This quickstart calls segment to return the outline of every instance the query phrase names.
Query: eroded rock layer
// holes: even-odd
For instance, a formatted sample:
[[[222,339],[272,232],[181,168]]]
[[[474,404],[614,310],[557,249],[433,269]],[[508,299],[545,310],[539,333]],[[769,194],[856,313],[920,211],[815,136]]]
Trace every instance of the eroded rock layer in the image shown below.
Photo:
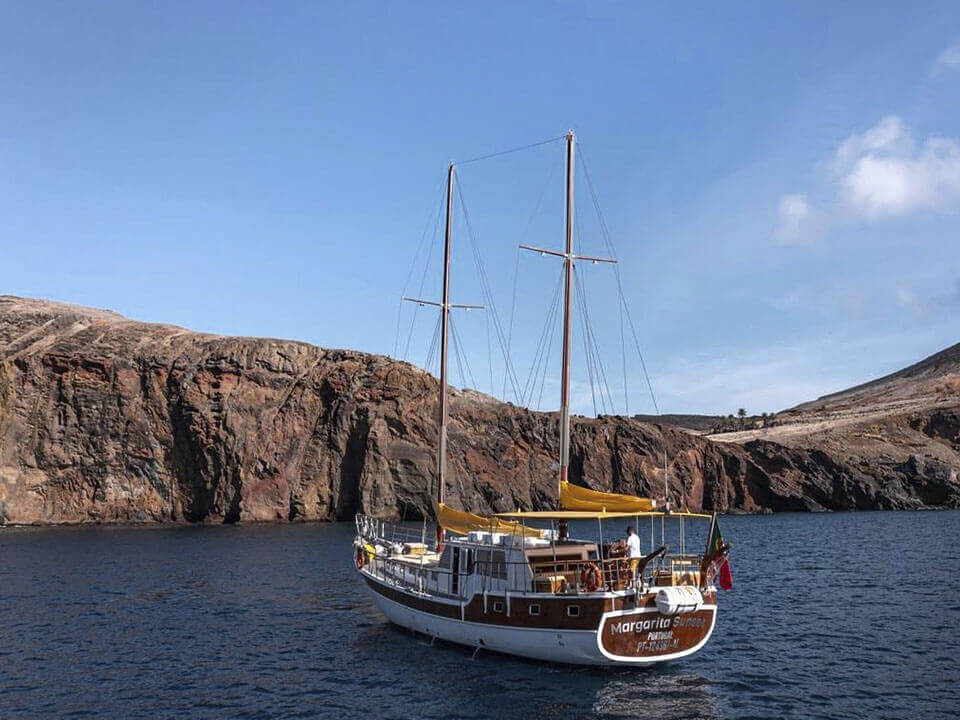
[[[384,517],[429,517],[435,479],[436,379],[409,364],[359,352],[324,349],[292,341],[214,336],[170,326],[133,322],[111,312],[0,295],[0,522],[23,524],[179,521],[277,521],[350,518],[357,510]],[[572,480],[599,489],[662,496],[664,450],[671,493],[690,507],[743,511],[954,506],[960,505],[960,403],[928,413],[914,412],[877,430],[886,449],[879,455],[822,442],[806,447],[755,439],[745,443],[717,443],[681,430],[620,417],[573,420]],[[451,505],[479,512],[555,506],[557,414],[531,412],[472,392],[456,392],[453,399],[447,496]]]

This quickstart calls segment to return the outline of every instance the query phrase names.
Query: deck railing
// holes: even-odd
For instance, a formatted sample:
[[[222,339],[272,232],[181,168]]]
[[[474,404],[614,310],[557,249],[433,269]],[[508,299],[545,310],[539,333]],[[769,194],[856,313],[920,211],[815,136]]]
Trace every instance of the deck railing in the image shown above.
[[[426,543],[429,538],[425,525],[419,528],[410,527],[397,523],[377,519],[364,515],[358,514],[355,519],[358,536],[387,545],[414,543]]]
[[[508,591],[512,594],[543,593],[563,595],[575,595],[593,592],[618,591],[681,584],[699,585],[699,570],[702,556],[694,554],[665,554],[650,561],[634,576],[629,558],[620,557],[591,560],[567,560],[539,558],[522,561],[492,561],[473,558],[468,568],[455,570],[412,554],[399,557],[380,553],[368,559],[370,571],[374,576],[413,588],[422,593],[436,593],[467,600],[467,579],[473,576],[483,576],[482,590]],[[399,544],[422,543],[425,534],[415,529],[359,515],[356,522],[359,539],[366,544],[383,546],[393,553]],[[456,583],[440,579],[458,575]],[[480,544],[479,549],[497,548]],[[456,584],[457,593],[448,591]],[[527,579],[521,583],[515,582],[522,577]],[[511,568],[517,568],[518,572],[510,572]]]

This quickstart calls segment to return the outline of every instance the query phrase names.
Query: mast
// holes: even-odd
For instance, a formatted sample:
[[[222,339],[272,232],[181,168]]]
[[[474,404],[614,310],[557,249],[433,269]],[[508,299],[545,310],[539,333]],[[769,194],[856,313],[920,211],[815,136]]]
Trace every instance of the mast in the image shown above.
[[[450,305],[449,296],[453,209],[453,196],[454,164],[450,163],[447,174],[446,207],[441,314],[440,367],[439,430],[439,436],[437,456],[437,498],[438,510],[444,499],[445,474],[446,466],[447,425],[448,416],[447,395],[448,326]],[[436,544],[437,550],[443,543],[443,530],[438,519],[436,530]]]
[[[566,134],[566,227],[564,252],[520,244],[520,248],[541,254],[564,258],[564,302],[560,426],[561,437],[560,450],[560,471],[558,481],[558,497],[563,483],[568,481],[570,453],[570,396],[572,353],[572,317],[574,264],[576,260],[585,260],[594,264],[601,263],[616,264],[617,260],[583,255],[575,255],[573,245],[574,223],[575,135],[572,129]]]
[[[442,297],[440,302],[420,298],[402,297],[404,301],[414,302],[421,306],[427,305],[439,308],[441,312],[439,403],[437,459],[436,457],[437,489],[436,499],[439,516],[439,505],[443,503],[446,477],[446,461],[448,410],[448,386],[447,379],[449,314],[451,309],[484,309],[483,305],[471,305],[450,303],[450,274],[452,258],[453,193],[455,167],[452,162],[448,167],[446,193],[446,218],[444,242]],[[436,532],[437,549],[442,546],[443,530],[438,517]]]
[[[558,496],[563,483],[568,480],[570,452],[570,392],[571,356],[572,290],[574,257],[573,253],[575,154],[575,136],[572,129],[567,133],[566,154],[566,231],[564,283],[565,288],[564,301],[561,413],[560,421],[561,425],[560,469],[558,491]]]

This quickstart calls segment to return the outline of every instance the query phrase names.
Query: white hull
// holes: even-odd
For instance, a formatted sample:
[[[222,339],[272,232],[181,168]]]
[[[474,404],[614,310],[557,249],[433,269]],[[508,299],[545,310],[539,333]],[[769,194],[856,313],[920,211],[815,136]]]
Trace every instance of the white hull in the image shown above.
[[[566,664],[602,666],[622,665],[627,666],[647,665],[681,658],[696,652],[708,641],[715,624],[716,612],[713,613],[709,628],[701,643],[692,648],[676,653],[655,657],[629,657],[612,655],[601,647],[597,630],[567,630],[508,627],[485,623],[477,623],[439,616],[409,607],[371,590],[375,604],[392,623],[425,635],[467,646],[485,649],[532,659]],[[642,615],[649,610],[638,610],[628,612],[610,613],[624,618],[628,615]]]

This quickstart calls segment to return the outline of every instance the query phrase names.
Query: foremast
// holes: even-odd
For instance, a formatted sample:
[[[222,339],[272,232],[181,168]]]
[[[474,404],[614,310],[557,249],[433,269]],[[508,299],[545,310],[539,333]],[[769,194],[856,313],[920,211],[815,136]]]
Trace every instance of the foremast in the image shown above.
[[[440,507],[443,503],[446,480],[447,430],[449,412],[448,407],[448,341],[450,317],[449,313],[451,309],[483,309],[483,306],[456,304],[450,302],[450,275],[452,256],[453,212],[453,191],[455,179],[455,163],[450,163],[447,170],[446,193],[446,215],[444,241],[442,292],[441,303],[419,298],[403,297],[404,300],[437,307],[441,310],[440,326],[440,366],[438,428],[438,438],[436,462],[437,485],[436,496],[438,518]],[[444,530],[438,519],[436,530],[436,548],[438,552],[442,548]]]

